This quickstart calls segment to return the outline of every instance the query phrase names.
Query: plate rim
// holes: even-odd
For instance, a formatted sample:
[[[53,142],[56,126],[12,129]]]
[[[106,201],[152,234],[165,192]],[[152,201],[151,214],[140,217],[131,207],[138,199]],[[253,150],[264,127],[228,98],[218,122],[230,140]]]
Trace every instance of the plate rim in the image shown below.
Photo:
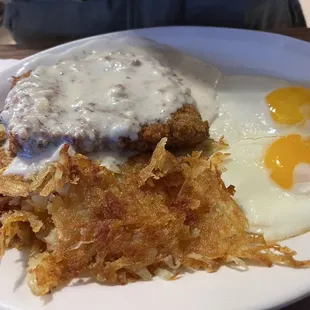
[[[233,28],[187,26],[170,26],[168,27],[156,27],[140,29],[129,30],[98,35],[73,41],[36,53],[19,61],[11,67],[0,72],[0,77],[7,77],[8,74],[15,70],[17,71],[22,66],[38,57],[49,54],[58,53],[62,50],[71,49],[72,47],[81,45],[89,41],[98,39],[109,36],[118,35],[124,35],[134,33],[138,34],[140,36],[148,32],[157,31],[165,31],[165,29],[169,29],[169,31],[181,32],[188,29],[192,31],[198,30],[201,31],[201,29],[211,31],[217,32],[217,34],[225,32],[229,32],[243,36],[244,34],[248,35],[250,33],[252,34],[254,39],[258,37],[261,42],[265,41],[276,46],[284,48],[293,47],[294,49],[294,53],[306,54],[310,59],[310,43],[305,41],[284,35],[252,30],[237,29]],[[281,303],[271,305],[271,307],[267,309],[277,309],[294,303],[310,295],[310,285],[308,290],[302,294],[286,300]],[[3,307],[0,303],[0,309]],[[307,54],[305,50],[308,50]],[[7,309],[5,306],[3,309]],[[277,40],[273,39],[277,38]]]
[[[310,42],[295,38],[282,34],[261,31],[259,30],[251,30],[243,29],[206,26],[165,26],[163,27],[151,27],[139,29],[126,30],[122,31],[118,31],[105,34],[101,34],[75,40],[62,44],[43,50],[19,60],[18,62],[11,67],[4,70],[0,72],[0,76],[13,67],[17,67],[21,65],[21,63],[26,63],[30,61],[39,56],[41,56],[51,52],[54,52],[66,47],[70,47],[103,37],[113,36],[120,34],[124,35],[128,34],[135,33],[139,34],[145,32],[152,31],[169,29],[170,30],[181,31],[187,29],[193,29],[191,30],[199,29],[216,31],[221,32],[228,32],[237,33],[242,35],[247,33],[251,33],[258,38],[258,37],[263,40],[275,38],[276,36],[280,41],[273,41],[273,44],[279,45],[279,43],[290,43],[295,45],[297,44],[302,50],[305,48],[310,48]]]

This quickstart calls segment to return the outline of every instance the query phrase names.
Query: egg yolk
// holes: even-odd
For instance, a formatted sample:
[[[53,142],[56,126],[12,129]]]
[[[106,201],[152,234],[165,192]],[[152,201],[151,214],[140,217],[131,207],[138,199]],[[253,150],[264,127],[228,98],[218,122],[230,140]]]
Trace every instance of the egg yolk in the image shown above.
[[[290,125],[302,123],[310,119],[310,89],[304,87],[298,86],[293,86],[291,87],[286,87],[277,89],[273,91],[267,95],[266,100],[270,110],[271,115],[274,121],[280,124],[286,124]]]
[[[310,164],[310,138],[303,139],[300,135],[295,134],[284,137],[281,137],[269,146],[265,154],[264,162],[266,166],[271,172],[271,178],[280,186],[285,189],[289,189],[292,188],[294,181],[294,170],[297,165],[301,163],[305,163]]]

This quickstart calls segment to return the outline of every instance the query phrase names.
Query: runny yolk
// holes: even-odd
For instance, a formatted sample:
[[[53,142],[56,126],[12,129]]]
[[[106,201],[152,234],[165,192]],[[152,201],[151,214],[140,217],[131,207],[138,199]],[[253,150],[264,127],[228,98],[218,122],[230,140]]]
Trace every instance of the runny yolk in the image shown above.
[[[294,169],[298,164],[303,163],[310,164],[310,138],[303,139],[300,135],[294,134],[285,137],[281,137],[270,145],[267,150],[265,154],[264,162],[266,166],[271,172],[271,178],[280,186],[285,189],[289,189],[293,187],[294,179]]]
[[[310,119],[310,89],[300,86],[294,86],[290,87],[286,87],[277,89],[273,91],[266,96],[266,100],[270,110],[271,115],[274,121],[280,124],[286,124],[290,125],[303,123]]]

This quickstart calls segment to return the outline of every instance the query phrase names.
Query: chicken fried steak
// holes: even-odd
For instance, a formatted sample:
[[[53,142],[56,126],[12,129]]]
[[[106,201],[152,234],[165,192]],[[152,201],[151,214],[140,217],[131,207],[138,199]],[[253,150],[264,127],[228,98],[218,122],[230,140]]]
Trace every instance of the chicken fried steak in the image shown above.
[[[31,156],[44,151],[48,146],[66,142],[74,146],[77,151],[85,154],[115,145],[140,151],[153,150],[162,137],[168,137],[167,147],[192,146],[205,140],[208,136],[208,123],[202,120],[190,91],[172,70],[154,58],[144,55],[138,55],[121,51],[115,51],[108,54],[92,54],[83,59],[62,61],[53,66],[40,66],[35,70],[14,80],[15,85],[7,97],[5,107],[1,114],[1,118],[7,129],[10,139],[10,149],[13,154],[22,153]]]

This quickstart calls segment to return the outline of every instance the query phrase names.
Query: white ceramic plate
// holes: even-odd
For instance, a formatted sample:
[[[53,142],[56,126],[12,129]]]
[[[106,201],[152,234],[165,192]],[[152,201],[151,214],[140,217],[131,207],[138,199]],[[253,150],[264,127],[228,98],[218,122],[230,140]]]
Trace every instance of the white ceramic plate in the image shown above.
[[[128,310],[191,309],[199,310],[266,309],[281,307],[310,293],[310,269],[298,270],[276,266],[272,268],[252,267],[246,272],[240,272],[224,267],[216,273],[197,272],[185,275],[178,281],[170,281],[156,280],[148,282],[139,282],[124,286],[111,286],[88,283],[81,285],[72,285],[43,298],[34,297],[26,285],[23,254],[13,250],[5,255],[0,267],[0,309],[32,310],[43,309],[48,310],[52,309],[65,310],[69,309],[114,310],[124,309]],[[189,27],[172,27],[147,29],[128,32],[156,40],[186,52],[217,66],[223,71],[229,73],[267,75],[304,83],[310,83],[310,44],[283,36],[258,32],[228,29]],[[43,52],[26,59],[0,74],[0,98],[2,102],[9,89],[8,78],[16,74],[24,66],[31,68],[38,63],[51,61],[69,49],[89,42],[95,38],[91,38],[69,43]],[[284,243],[298,251],[300,259],[310,258],[310,233],[290,240]],[[97,36],[95,40],[105,40],[107,36]],[[113,34],[107,37],[115,37],[120,34]]]

